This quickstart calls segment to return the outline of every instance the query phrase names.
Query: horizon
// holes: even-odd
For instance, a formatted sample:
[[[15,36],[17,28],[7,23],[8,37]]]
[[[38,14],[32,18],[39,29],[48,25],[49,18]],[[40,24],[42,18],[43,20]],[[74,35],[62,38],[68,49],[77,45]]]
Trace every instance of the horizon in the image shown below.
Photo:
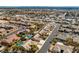
[[[72,9],[77,10],[79,10],[79,6],[0,6],[0,9],[10,9],[8,8],[17,9],[15,8],[22,9],[26,8],[31,9],[58,9],[61,10],[59,9],[63,10],[67,10],[65,9],[70,10],[74,10]]]

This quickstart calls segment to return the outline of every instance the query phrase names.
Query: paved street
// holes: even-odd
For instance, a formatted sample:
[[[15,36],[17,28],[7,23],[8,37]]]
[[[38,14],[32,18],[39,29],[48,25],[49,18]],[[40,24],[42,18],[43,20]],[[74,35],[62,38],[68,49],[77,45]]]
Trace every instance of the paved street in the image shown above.
[[[53,30],[52,32],[46,40],[44,44],[40,50],[39,49],[38,53],[46,53],[48,50],[50,43],[50,42],[58,32],[58,30],[60,26],[61,25],[56,24],[56,26]]]

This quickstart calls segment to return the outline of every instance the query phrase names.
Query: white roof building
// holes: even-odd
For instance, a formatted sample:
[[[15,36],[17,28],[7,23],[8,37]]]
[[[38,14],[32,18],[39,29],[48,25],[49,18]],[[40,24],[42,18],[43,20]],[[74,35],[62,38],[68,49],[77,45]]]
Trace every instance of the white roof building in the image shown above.
[[[60,52],[61,54],[61,52],[64,53],[72,53],[74,47],[72,46],[67,46],[60,42],[57,42],[55,45],[54,49],[56,52]]]

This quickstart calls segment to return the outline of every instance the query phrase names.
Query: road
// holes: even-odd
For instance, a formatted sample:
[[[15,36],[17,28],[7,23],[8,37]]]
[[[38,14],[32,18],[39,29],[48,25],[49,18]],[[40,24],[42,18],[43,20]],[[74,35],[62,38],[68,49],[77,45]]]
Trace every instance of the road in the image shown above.
[[[58,32],[58,30],[60,26],[59,24],[56,24],[55,28],[53,29],[51,33],[46,40],[44,44],[40,50],[39,49],[38,53],[47,53],[48,49],[50,46],[49,47],[50,43],[54,37]]]

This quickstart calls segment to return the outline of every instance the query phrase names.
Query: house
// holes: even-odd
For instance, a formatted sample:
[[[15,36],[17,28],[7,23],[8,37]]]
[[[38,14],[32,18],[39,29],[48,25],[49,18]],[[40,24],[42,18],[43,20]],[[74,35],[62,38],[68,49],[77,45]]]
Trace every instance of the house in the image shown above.
[[[32,44],[32,40],[27,40],[22,46],[27,50],[31,49],[31,46],[30,45]]]
[[[79,36],[75,36],[74,38],[73,36],[73,41],[79,43]]]
[[[7,38],[2,40],[2,42],[6,43],[10,43],[16,40],[19,40],[21,38],[15,35],[17,34],[14,34],[7,37]]]
[[[0,51],[4,50],[6,47],[4,46],[0,46]]]
[[[4,28],[0,28],[0,35],[6,34],[6,30]]]
[[[53,50],[60,53],[72,53],[74,47],[72,46],[67,46],[60,42],[57,42],[55,45]]]

